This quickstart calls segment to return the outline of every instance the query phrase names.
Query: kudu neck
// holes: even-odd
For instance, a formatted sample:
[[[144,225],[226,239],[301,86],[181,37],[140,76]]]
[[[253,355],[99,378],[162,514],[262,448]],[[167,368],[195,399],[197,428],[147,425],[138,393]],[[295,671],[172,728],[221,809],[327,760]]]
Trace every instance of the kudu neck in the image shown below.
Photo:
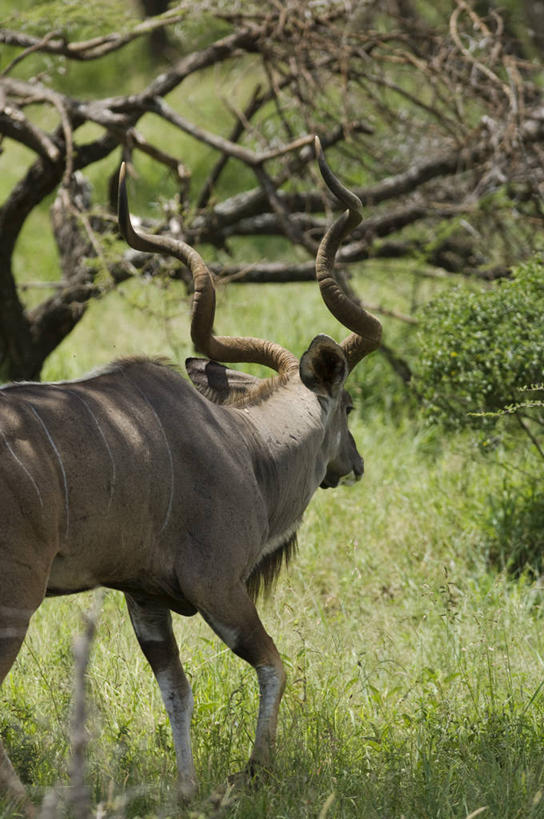
[[[286,529],[296,520],[300,519],[311,497],[322,481],[326,468],[326,454],[323,449],[326,433],[326,417],[317,397],[304,386],[297,374],[274,390],[263,400],[235,410],[243,418],[247,433],[247,444],[251,448],[256,477],[267,505],[272,529]]]

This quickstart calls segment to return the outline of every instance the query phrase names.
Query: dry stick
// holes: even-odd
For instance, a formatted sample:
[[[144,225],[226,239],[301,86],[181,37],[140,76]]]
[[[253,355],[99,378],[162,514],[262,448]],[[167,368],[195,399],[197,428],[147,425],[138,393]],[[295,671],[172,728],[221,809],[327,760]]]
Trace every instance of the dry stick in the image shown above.
[[[62,185],[67,186],[73,171],[73,133],[72,126],[68,112],[69,98],[41,84],[35,84],[11,78],[2,78],[0,81],[3,94],[9,93],[22,98],[26,104],[41,102],[49,103],[56,109],[59,115],[65,142],[65,169],[62,180]],[[40,135],[33,126],[28,126],[33,129],[33,135],[36,139]],[[57,157],[61,155],[55,145],[52,153],[56,151]],[[44,145],[44,137],[39,140],[39,144]],[[4,112],[7,109],[4,104]]]
[[[185,182],[190,178],[191,173],[184,163],[179,159],[150,143],[137,131],[133,127],[126,133],[126,139],[132,148],[136,148],[148,155],[158,162],[173,170],[177,177],[178,181]]]
[[[386,77],[381,77],[370,72],[363,75],[368,82],[383,86],[403,97],[411,103],[426,112],[431,116],[439,121],[442,126],[453,136],[458,139],[460,124],[458,121],[452,121],[444,112],[425,102],[423,97],[411,92]]]
[[[175,7],[163,13],[139,22],[131,31],[124,35],[114,33],[71,44],[69,44],[69,56],[80,54],[84,55],[83,59],[92,59],[97,58],[116,50],[134,40],[156,30],[183,21],[187,12],[179,13]]]
[[[527,435],[537,450],[541,458],[544,459],[544,451],[540,445],[539,441],[529,428],[528,424],[525,423],[522,416],[519,412],[515,412],[514,414],[519,424],[523,430]]]
[[[198,140],[232,157],[237,158],[251,167],[258,166],[267,161],[279,157],[303,147],[313,142],[313,136],[304,136],[286,145],[260,153],[256,153],[233,142],[198,126],[180,115],[167,105],[162,99],[155,98],[151,100],[142,101],[142,109],[156,114]]]
[[[247,127],[246,124],[250,119],[260,108],[269,97],[270,92],[263,95],[261,85],[257,84],[254,89],[249,102],[245,108],[242,115],[236,114],[236,121],[228,139],[233,143],[237,143]],[[197,202],[197,207],[200,211],[208,204],[212,191],[227,163],[229,158],[227,155],[223,154],[217,161],[208,176],[204,184]]]
[[[458,7],[453,12],[450,18],[450,34],[455,44],[464,57],[469,62],[482,73],[486,75],[491,80],[493,84],[498,84],[510,102],[511,110],[515,113],[517,109],[515,96],[512,89],[505,83],[486,65],[472,56],[468,50],[463,46],[458,29],[458,19],[462,11],[470,12],[469,7],[465,0],[457,0]],[[477,18],[480,24],[483,22]]]
[[[51,102],[58,111],[60,118],[65,141],[65,168],[61,184],[63,188],[68,188],[73,172],[73,131],[70,119],[66,108],[59,99],[52,98]]]
[[[277,93],[276,84],[263,93],[260,84],[255,87],[249,102],[242,113],[234,112],[237,120],[231,132],[229,139],[231,143],[237,143],[240,138],[249,125],[250,119],[260,110],[263,105],[271,99],[276,97]],[[212,191],[227,163],[229,158],[225,153],[218,160],[209,175],[203,187],[197,203],[197,208],[201,210],[207,205]],[[280,90],[281,89],[293,82],[292,76],[286,76],[279,85]]]
[[[87,819],[91,814],[91,808],[89,792],[85,783],[86,753],[88,737],[85,725],[86,719],[85,679],[89,660],[89,656],[98,618],[104,595],[101,589],[95,596],[93,607],[89,613],[84,614],[84,631],[76,637],[73,644],[74,664],[74,685],[70,731],[72,752],[69,766],[70,784],[67,801],[77,819]]]
[[[279,196],[276,188],[272,180],[261,165],[253,168],[254,172],[262,186],[265,192],[270,205],[277,217],[285,236],[295,245],[299,244],[304,247],[314,256],[317,249],[317,243],[310,239],[299,227],[286,208]]]
[[[0,76],[7,76],[13,68],[31,54],[42,49],[49,41],[60,34],[56,31],[52,31],[45,35],[44,37],[28,47],[20,54],[11,60],[6,67],[0,74]]]
[[[95,595],[93,607],[84,617],[85,631],[76,637],[73,644],[74,663],[74,685],[70,731],[72,754],[69,765],[71,784],[68,794],[68,804],[72,809],[75,819],[88,819],[91,815],[90,797],[84,781],[85,771],[85,756],[87,744],[87,736],[85,728],[86,711],[85,704],[85,676],[98,616],[103,600],[103,589]],[[59,819],[59,792],[51,788],[44,797],[37,819]]]
[[[20,109],[14,104],[8,104],[4,101],[0,108],[0,130],[3,135],[10,136],[14,139],[39,155],[54,163],[60,160],[60,150],[48,136],[28,120]]]
[[[238,224],[240,220],[251,219],[253,215],[257,217],[265,212],[265,206],[268,201],[266,191],[260,186],[247,192],[235,194],[217,205],[208,213],[197,216],[192,225],[192,242],[199,241],[206,231],[206,227],[210,222],[213,229],[221,232],[230,224]],[[278,192],[285,182],[292,179],[303,168],[313,161],[314,157],[313,147],[309,144],[298,152],[294,161],[287,164],[285,168],[279,172],[273,183]],[[321,139],[323,147],[329,147],[341,140],[345,132],[342,125],[337,125],[329,133]],[[319,203],[311,210],[323,210],[324,203],[327,199],[325,194],[319,193],[315,198],[319,198]],[[366,132],[367,126],[360,122],[355,122],[352,126],[352,130],[360,130]],[[306,200],[300,207],[294,206],[289,208],[289,212],[299,210],[307,211]],[[287,201],[291,202],[289,196],[282,193],[281,197]],[[315,225],[322,232],[322,226]]]
[[[257,162],[256,154],[252,151],[202,128],[180,115],[163,101],[157,97],[144,103],[144,108],[148,111],[156,114],[168,122],[202,142],[218,150],[227,155],[234,157],[251,166]]]
[[[365,300],[364,306],[368,311],[373,313],[376,312],[382,315],[413,325],[419,325],[419,320],[412,316],[386,307],[382,305],[369,304]]]
[[[266,52],[261,53],[261,62],[269,83],[269,93],[274,103],[274,107],[287,135],[291,140],[294,136],[293,131],[280,103],[280,90],[284,88],[287,83],[290,84],[295,81],[295,76],[291,71],[284,76],[279,84],[276,78],[273,71],[266,57]]]
[[[60,290],[65,289],[69,283],[67,280],[60,280],[56,281],[29,281],[18,284],[18,290],[25,291],[33,289],[44,289],[51,290],[49,289]]]

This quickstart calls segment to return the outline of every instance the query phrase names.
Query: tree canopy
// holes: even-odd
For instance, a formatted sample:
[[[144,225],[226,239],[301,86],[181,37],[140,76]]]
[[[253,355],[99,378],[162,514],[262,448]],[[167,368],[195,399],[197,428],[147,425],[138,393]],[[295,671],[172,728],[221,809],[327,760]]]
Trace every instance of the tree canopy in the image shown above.
[[[115,197],[117,170],[121,160],[142,177],[141,194],[161,202],[160,211],[147,212],[148,229],[173,232],[201,250],[216,275],[240,281],[306,280],[313,277],[315,250],[335,205],[327,195],[314,168],[312,138],[318,134],[335,167],[365,204],[365,219],[338,257],[343,269],[370,259],[403,259],[432,275],[453,272],[488,280],[509,274],[510,268],[542,245],[544,172],[544,108],[541,65],[531,42],[519,38],[511,19],[493,8],[465,2],[413,5],[407,0],[349,5],[341,2],[273,2],[263,9],[259,3],[183,2],[143,21],[134,17],[127,3],[90,3],[41,3],[8,18],[1,30],[0,123],[4,167],[12,163],[3,185],[0,212],[0,378],[38,378],[44,360],[81,319],[90,298],[141,272],[186,277],[185,272],[116,244]],[[59,255],[59,272],[42,301],[27,307],[12,263],[22,229],[32,212],[51,201],[51,223]],[[145,39],[154,31],[168,32],[167,64],[148,61]],[[385,304],[370,307],[414,322]],[[394,350],[383,349],[407,377]],[[41,279],[38,258],[34,278]]]

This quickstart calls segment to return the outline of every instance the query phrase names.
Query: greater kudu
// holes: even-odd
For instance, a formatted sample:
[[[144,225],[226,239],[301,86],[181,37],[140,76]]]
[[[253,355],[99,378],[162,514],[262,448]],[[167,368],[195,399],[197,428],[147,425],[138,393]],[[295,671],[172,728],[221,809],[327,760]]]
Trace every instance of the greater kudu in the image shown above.
[[[361,202],[330,172],[316,137],[317,159],[328,187],[347,208],[323,237],[316,259],[317,278],[326,306],[352,332],[340,345],[324,334],[316,336],[300,360],[276,343],[254,338],[217,337],[213,333],[215,298],[211,274],[196,251],[179,240],[135,232],[130,221],[123,168],[120,176],[119,221],[123,237],[136,249],[173,255],[190,267],[194,281],[191,334],[196,349],[208,357],[185,362],[192,385],[164,363],[143,358],[118,361],[97,374],[73,382],[11,384],[0,389],[0,682],[12,666],[32,615],[46,595],[68,594],[101,586],[123,590],[138,641],[155,674],[172,727],[181,795],[190,798],[197,786],[189,733],[194,698],[181,665],[171,623],[171,611],[190,617],[198,611],[229,648],[255,668],[260,688],[260,704],[250,770],[269,763],[285,676],[278,651],[261,624],[254,602],[260,586],[269,586],[292,552],[302,515],[317,487],[335,487],[343,476],[361,477],[364,465],[346,424],[352,401],[343,386],[347,376],[360,359],[380,345],[381,323],[347,297],[334,276],[334,258],[341,241],[360,221]],[[0,744],[0,785],[15,798],[23,799],[23,788]],[[278,374],[265,380],[223,367],[218,361],[260,363]]]

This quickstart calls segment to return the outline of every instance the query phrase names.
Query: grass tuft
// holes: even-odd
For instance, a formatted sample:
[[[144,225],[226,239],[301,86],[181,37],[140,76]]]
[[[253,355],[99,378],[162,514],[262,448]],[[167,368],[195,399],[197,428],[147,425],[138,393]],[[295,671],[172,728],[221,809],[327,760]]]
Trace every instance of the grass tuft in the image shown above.
[[[301,528],[299,553],[269,601],[260,605],[265,626],[276,641],[287,668],[288,684],[281,711],[275,765],[259,790],[229,789],[226,777],[243,769],[251,748],[258,705],[255,673],[220,643],[200,619],[175,617],[175,631],[196,701],[193,728],[194,750],[201,786],[196,802],[183,814],[175,805],[175,763],[171,734],[157,687],[133,636],[121,594],[106,594],[88,673],[89,783],[95,809],[105,816],[280,817],[391,817],[544,816],[544,681],[543,590],[534,573],[523,571],[514,577],[490,558],[489,526],[495,514],[504,551],[524,534],[516,522],[524,509],[498,518],[496,508],[511,509],[504,500],[504,469],[483,454],[467,434],[446,438],[423,426],[398,396],[383,415],[383,405],[363,402],[364,413],[354,413],[353,431],[366,463],[365,479],[353,487],[317,492]],[[53,786],[66,786],[72,666],[71,641],[90,602],[90,594],[46,601],[34,617],[25,646],[0,692],[0,732],[12,759],[37,801]],[[79,326],[47,363],[47,378],[73,377],[116,356],[135,353],[166,354],[179,363],[190,352],[187,327],[188,306],[182,291],[135,283],[93,305]],[[299,353],[310,343],[308,329],[343,335],[310,287],[246,287],[220,291],[217,332],[243,332],[272,337]],[[385,363],[374,357],[372,381],[376,386]],[[511,470],[521,458],[514,450],[506,454]],[[366,361],[354,387],[363,390]]]

